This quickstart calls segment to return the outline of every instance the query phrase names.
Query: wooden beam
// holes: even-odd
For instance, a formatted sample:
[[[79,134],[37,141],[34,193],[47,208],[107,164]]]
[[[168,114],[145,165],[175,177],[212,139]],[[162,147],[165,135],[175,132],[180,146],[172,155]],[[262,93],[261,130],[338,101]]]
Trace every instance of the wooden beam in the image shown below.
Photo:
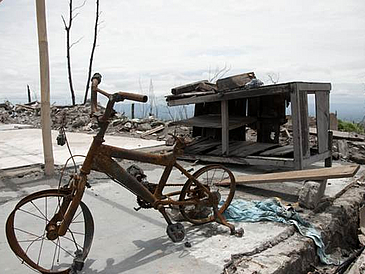
[[[36,0],[37,25],[38,29],[39,56],[40,64],[41,97],[41,117],[42,131],[43,149],[45,165],[45,175],[54,175],[54,163],[52,143],[51,130],[50,105],[50,85],[49,66],[48,43],[47,36],[46,15],[45,0]]]
[[[291,102],[291,106],[293,134],[294,157],[294,164],[296,169],[303,169],[303,145],[301,120],[300,117],[301,117],[300,110],[300,100],[299,91],[296,84],[292,86],[293,89],[290,95]]]
[[[343,166],[335,167],[304,170],[293,171],[273,173],[253,175],[242,175],[236,177],[236,183],[240,185],[241,184],[248,184],[271,183],[292,181],[313,180],[321,180],[337,178],[353,177],[356,174],[360,167],[360,165],[345,165]],[[219,184],[223,185],[227,185],[230,183],[224,180]]]
[[[321,83],[315,82],[317,83],[311,82],[295,82],[297,85],[299,90],[302,91],[309,91],[307,92],[314,91],[330,91],[331,89],[331,83]]]
[[[278,85],[270,85],[252,89],[240,88],[227,92],[222,92],[210,95],[193,97],[189,98],[177,99],[176,100],[167,98],[167,102],[168,106],[176,106],[181,105],[203,103],[210,102],[214,102],[226,100],[233,100],[237,99],[258,97],[262,96],[279,94],[286,93],[290,91],[290,84],[282,84]]]
[[[222,127],[221,131],[222,137],[222,155],[228,155],[229,153],[229,118],[228,101],[224,101],[221,101],[221,123]]]
[[[328,142],[329,120],[329,94],[326,92],[316,92],[315,95],[316,117],[316,126],[318,134],[317,136],[318,148],[319,153],[322,153],[328,150]]]

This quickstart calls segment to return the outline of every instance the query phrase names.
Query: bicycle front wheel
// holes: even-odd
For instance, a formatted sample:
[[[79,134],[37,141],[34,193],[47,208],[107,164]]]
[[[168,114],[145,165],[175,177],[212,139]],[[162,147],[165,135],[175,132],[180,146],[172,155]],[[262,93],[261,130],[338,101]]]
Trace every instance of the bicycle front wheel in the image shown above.
[[[220,165],[208,165],[200,169],[193,174],[194,178],[198,180],[202,184],[214,195],[217,201],[217,205],[218,209],[221,214],[225,211],[233,199],[236,187],[236,184],[234,176],[230,170]],[[195,201],[197,204],[187,205],[180,205],[180,212],[184,218],[194,224],[203,224],[214,220],[214,211],[212,205],[207,205],[208,193],[203,188],[198,186],[194,181],[189,179],[182,188],[179,200],[182,201]],[[225,187],[219,184],[225,182]]]
[[[15,254],[20,258],[21,262],[43,273],[55,273],[62,274],[69,273],[72,266],[75,260],[85,260],[90,249],[93,237],[94,229],[93,219],[90,211],[85,204],[81,202],[65,235],[50,238],[48,237],[46,228],[50,221],[59,211],[64,200],[71,196],[69,191],[52,189],[34,193],[22,199],[16,206],[9,216],[6,223],[6,234],[9,245]]]

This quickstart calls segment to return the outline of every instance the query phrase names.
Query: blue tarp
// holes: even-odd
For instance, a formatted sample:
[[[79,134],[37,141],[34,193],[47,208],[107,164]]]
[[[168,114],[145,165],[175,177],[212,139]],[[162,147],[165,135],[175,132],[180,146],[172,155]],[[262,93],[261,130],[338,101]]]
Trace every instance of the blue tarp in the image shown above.
[[[248,201],[241,199],[233,200],[230,205],[224,213],[224,214],[228,221],[236,222],[243,221],[249,222],[270,221],[294,225],[298,230],[300,234],[312,239],[317,247],[317,253],[322,263],[327,264],[339,265],[340,263],[338,260],[332,259],[329,255],[325,253],[325,246],[322,240],[320,232],[307,221],[300,217],[300,216],[294,209],[287,210],[280,202],[278,198],[272,198],[261,201]]]

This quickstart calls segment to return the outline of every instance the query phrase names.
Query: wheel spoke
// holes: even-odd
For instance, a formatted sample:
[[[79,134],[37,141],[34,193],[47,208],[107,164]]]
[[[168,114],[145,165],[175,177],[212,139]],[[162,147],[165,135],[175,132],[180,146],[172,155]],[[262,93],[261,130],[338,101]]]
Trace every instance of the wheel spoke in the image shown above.
[[[74,220],[75,220],[79,217],[82,212],[80,209],[80,212],[75,216],[71,222],[71,223],[75,223]]]
[[[28,214],[41,219],[44,220],[44,217],[42,217],[33,213],[23,209],[17,209],[20,211]]]
[[[47,221],[48,221],[46,216],[44,215],[42,211],[40,211],[40,210],[33,202],[32,200],[31,203],[38,211],[45,219]]]
[[[43,246],[44,241],[44,237],[42,237],[42,240],[40,249],[37,261],[37,265],[39,265],[39,263],[40,259]]]
[[[15,228],[13,229],[27,234],[28,234],[32,236],[34,236],[38,238],[43,236],[44,235],[40,236],[33,233],[31,233],[25,230],[19,228]]]

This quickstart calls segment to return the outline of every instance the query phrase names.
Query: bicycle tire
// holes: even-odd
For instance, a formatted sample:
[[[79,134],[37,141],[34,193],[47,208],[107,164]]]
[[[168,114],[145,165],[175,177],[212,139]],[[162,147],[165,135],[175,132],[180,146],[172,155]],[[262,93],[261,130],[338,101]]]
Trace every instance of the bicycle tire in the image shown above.
[[[8,242],[12,250],[20,259],[24,263],[36,270],[42,273],[51,273],[64,274],[69,273],[76,257],[76,251],[79,250],[78,258],[84,261],[90,250],[94,232],[94,222],[90,211],[84,203],[80,201],[80,205],[65,235],[57,237],[57,239],[51,240],[46,237],[46,224],[54,215],[61,204],[62,200],[70,195],[70,191],[58,189],[51,189],[34,193],[27,196],[18,203],[8,217],[6,224],[6,234]],[[82,228],[83,232],[75,231]],[[72,249],[77,249],[73,254]],[[53,259],[50,260],[49,254]],[[23,239],[27,237],[30,239]]]
[[[196,171],[192,176],[205,186],[218,197],[219,200],[218,209],[221,214],[225,211],[233,199],[236,187],[235,179],[233,173],[225,167],[220,165],[208,165]],[[214,216],[213,207],[200,206],[199,203],[196,205],[180,205],[180,211],[183,217],[188,221],[194,224],[202,224],[214,221]],[[201,201],[208,199],[208,194],[194,183],[192,179],[188,179],[181,191],[179,201],[197,200]],[[228,180],[229,184],[226,186],[219,186],[216,184],[224,180]],[[214,179],[216,174],[217,176],[216,180]],[[208,176],[212,174],[212,177]]]

